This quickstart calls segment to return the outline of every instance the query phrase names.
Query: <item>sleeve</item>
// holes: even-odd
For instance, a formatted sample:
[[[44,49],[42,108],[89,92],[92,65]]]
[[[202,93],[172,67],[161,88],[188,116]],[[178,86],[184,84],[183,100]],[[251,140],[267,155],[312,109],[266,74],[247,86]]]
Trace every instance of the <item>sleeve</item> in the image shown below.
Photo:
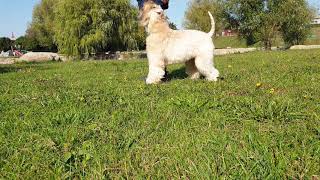
[[[139,8],[140,10],[143,6],[144,2],[144,0],[137,0]]]
[[[164,9],[168,9],[169,7],[169,0],[162,0],[162,5],[160,6]]]

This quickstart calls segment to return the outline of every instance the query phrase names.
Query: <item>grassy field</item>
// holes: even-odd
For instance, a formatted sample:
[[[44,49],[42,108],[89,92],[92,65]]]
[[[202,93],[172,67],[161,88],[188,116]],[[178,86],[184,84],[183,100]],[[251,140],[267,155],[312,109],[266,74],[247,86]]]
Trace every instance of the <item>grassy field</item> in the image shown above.
[[[305,43],[307,45],[316,45],[314,44],[320,45],[320,26],[318,25],[319,26],[314,26],[311,30],[311,34],[308,38]]]
[[[221,37],[215,37],[214,40],[215,47],[221,49],[229,47],[234,48],[247,48],[248,46],[246,45],[246,41],[243,39],[238,38],[240,37],[234,36],[229,37],[225,37],[219,36]]]
[[[263,45],[261,42],[257,42],[257,43],[251,46],[249,46],[247,45],[245,40],[240,38],[237,36],[224,37],[220,36],[221,37],[215,37],[214,42],[216,48],[219,49],[223,49],[231,47],[232,48],[239,48],[258,47],[263,47]],[[284,43],[280,36],[277,36],[273,41],[273,42],[272,46],[277,47],[278,47],[284,46]],[[307,40],[308,44],[309,45],[314,44],[318,40],[316,37],[315,39],[311,41]]]
[[[163,84],[150,86],[145,85],[143,79],[147,73],[147,61],[109,61],[0,65],[0,179],[57,179],[61,178],[84,179],[161,179],[252,179],[309,179],[313,176],[320,178],[320,50],[307,50],[309,51],[258,52],[217,57],[215,62],[224,79],[216,83],[203,80],[194,81],[187,79],[182,65],[169,66],[171,80]]]
[[[244,39],[240,39],[240,38],[236,36],[228,37],[223,37],[219,36],[221,37],[215,37],[214,41],[215,47],[220,49],[229,47],[234,48],[247,48],[246,42]],[[304,44],[305,45],[320,45],[320,26],[315,26],[311,28],[311,33],[309,36],[306,40]],[[285,45],[283,41],[280,36],[279,34],[273,41],[273,42],[272,46],[277,47],[281,47]],[[263,47],[263,43],[262,45],[261,42],[259,42],[249,47]]]

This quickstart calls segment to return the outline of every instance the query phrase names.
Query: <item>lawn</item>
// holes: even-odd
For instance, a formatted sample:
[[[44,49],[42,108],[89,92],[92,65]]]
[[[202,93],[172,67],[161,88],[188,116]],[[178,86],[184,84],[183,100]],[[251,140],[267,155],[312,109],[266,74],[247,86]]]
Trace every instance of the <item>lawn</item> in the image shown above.
[[[187,79],[182,65],[169,66],[171,81],[158,85],[146,86],[143,80],[147,73],[147,62],[142,60],[120,61],[83,61],[63,63],[20,64],[12,65],[0,65],[0,179],[112,179],[116,178],[129,179],[223,179],[309,179],[313,176],[320,178],[320,50],[257,52],[217,57],[214,62],[224,78],[216,83],[203,80],[194,81]]]
[[[228,48],[228,47],[235,48],[248,48],[249,46],[246,45],[246,41],[236,36],[226,37],[228,36],[221,36],[219,37],[215,37],[214,40],[215,47],[219,49]],[[310,34],[304,43],[304,45],[320,45],[320,26],[312,26]],[[280,34],[278,34],[273,41],[273,42],[272,46],[277,47],[282,47],[285,45],[282,39]],[[250,47],[263,47],[263,45],[261,42],[257,42],[257,43],[251,46]]]
[[[247,48],[246,41],[244,39],[240,39],[240,38],[236,36],[232,36],[226,37],[228,36],[221,37],[223,36],[219,36],[214,38],[214,43],[215,47],[221,49],[230,47],[233,48]]]
[[[320,26],[318,25],[316,26],[314,26],[311,30],[311,34],[308,38],[305,43],[307,45],[316,45],[314,44],[320,45]]]
[[[237,36],[223,36],[225,37],[220,36],[219,37],[215,37],[213,43],[214,41],[214,44],[217,49],[234,48],[242,48],[255,47],[259,47],[257,48],[263,47],[263,44],[261,42],[257,42],[256,44],[249,46],[246,44],[246,40],[241,38]],[[272,47],[280,47],[284,46],[284,43],[280,36],[278,35],[273,41]],[[317,41],[309,41],[307,40],[309,45],[310,45],[316,42]],[[318,40],[317,38],[314,40]]]

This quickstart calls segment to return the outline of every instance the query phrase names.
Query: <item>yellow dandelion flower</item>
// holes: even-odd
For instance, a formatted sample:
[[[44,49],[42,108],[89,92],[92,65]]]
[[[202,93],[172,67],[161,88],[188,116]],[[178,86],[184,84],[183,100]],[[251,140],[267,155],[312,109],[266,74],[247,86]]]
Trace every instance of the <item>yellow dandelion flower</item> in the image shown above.
[[[261,84],[260,82],[256,84],[256,87],[259,88],[262,86],[262,82]]]
[[[272,87],[269,91],[270,94],[273,94],[275,91],[274,87],[273,89]]]

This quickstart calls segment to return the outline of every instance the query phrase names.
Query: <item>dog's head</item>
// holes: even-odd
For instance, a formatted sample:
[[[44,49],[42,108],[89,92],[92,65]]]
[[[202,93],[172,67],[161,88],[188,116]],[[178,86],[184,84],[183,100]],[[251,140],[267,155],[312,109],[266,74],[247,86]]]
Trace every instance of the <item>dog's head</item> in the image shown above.
[[[165,19],[164,11],[163,10],[160,5],[158,5],[151,1],[146,1],[144,5],[140,12],[139,18],[140,20],[140,25],[143,26],[147,26],[150,22],[154,22],[158,20]]]

